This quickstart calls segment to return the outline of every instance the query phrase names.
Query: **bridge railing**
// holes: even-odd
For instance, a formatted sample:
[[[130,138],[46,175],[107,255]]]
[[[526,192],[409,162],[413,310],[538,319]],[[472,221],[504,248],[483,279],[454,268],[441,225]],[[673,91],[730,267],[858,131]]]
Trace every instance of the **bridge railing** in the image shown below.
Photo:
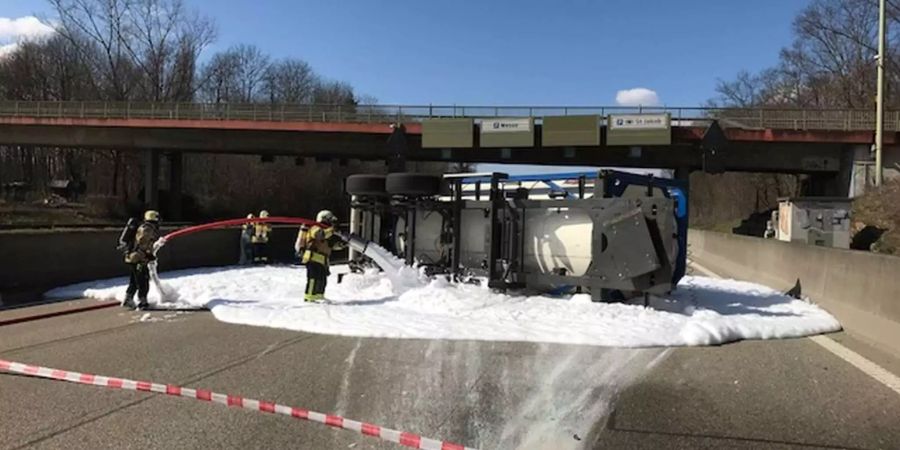
[[[356,122],[367,123],[412,122],[428,118],[468,117],[477,118],[502,117],[533,117],[537,120],[547,116],[597,115],[645,113],[670,113],[676,125],[703,124],[717,118],[723,127],[754,129],[767,128],[801,130],[875,130],[875,112],[870,110],[824,109],[730,108],[674,107],[572,106],[480,106],[440,105],[329,105],[250,103],[178,103],[122,102],[0,101],[0,117],[66,118],[209,120],[299,121],[314,122]],[[900,131],[900,111],[888,111],[885,115],[885,128],[890,131]]]

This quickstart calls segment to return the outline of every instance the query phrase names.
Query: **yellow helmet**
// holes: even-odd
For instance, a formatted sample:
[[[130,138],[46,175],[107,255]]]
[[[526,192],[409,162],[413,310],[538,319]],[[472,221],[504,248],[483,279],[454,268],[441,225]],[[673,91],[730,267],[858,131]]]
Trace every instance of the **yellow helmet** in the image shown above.
[[[147,210],[144,214],[144,219],[145,221],[154,222],[158,222],[159,220],[159,212],[155,210]]]
[[[269,212],[266,210],[262,210],[259,215],[260,218],[265,218],[269,217]]]

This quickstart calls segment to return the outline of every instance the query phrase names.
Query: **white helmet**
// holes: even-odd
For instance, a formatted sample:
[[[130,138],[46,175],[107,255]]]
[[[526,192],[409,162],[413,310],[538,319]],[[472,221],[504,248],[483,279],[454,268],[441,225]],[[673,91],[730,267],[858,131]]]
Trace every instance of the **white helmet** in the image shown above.
[[[316,222],[332,225],[336,223],[339,219],[329,210],[322,210],[318,212],[316,218]]]

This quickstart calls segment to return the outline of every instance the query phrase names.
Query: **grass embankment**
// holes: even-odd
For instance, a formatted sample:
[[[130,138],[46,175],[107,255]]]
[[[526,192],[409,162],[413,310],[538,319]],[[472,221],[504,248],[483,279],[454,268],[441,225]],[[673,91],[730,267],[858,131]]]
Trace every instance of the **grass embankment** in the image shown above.
[[[895,179],[885,182],[880,188],[871,188],[862,196],[854,200],[852,210],[854,241],[859,242],[857,248],[868,246],[869,250],[879,253],[900,255],[900,179]]]

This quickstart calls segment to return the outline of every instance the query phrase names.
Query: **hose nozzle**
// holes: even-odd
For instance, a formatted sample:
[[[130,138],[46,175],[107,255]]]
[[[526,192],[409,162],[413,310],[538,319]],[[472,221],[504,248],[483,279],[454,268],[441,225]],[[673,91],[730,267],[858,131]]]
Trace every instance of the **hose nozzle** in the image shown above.
[[[337,235],[348,244],[348,246],[357,251],[361,253],[365,253],[368,246],[369,241],[362,238],[356,235],[338,231],[334,233]]]

